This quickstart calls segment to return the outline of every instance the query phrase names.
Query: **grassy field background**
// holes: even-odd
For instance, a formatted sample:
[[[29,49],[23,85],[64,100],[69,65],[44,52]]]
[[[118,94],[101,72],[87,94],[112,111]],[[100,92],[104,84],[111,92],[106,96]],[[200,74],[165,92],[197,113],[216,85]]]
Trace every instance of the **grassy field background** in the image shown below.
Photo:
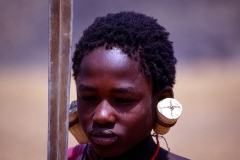
[[[177,82],[174,89],[176,98],[183,104],[183,113],[178,122],[165,137],[167,140],[172,152],[182,155],[195,160],[210,159],[226,160],[227,159],[240,159],[240,154],[239,150],[240,146],[240,99],[239,95],[240,85],[240,74],[239,70],[240,64],[232,61],[224,62],[205,62],[188,64],[178,63]],[[47,159],[47,149],[48,99],[48,93],[47,66],[39,65],[34,65],[28,66],[19,66],[0,68],[0,136],[0,151],[1,159],[7,160],[19,159],[30,160],[34,159],[39,160]],[[77,144],[71,134],[69,136],[69,146],[73,146]],[[74,81],[72,82],[71,93],[71,100],[75,99]],[[160,141],[162,147],[166,148],[165,141]]]

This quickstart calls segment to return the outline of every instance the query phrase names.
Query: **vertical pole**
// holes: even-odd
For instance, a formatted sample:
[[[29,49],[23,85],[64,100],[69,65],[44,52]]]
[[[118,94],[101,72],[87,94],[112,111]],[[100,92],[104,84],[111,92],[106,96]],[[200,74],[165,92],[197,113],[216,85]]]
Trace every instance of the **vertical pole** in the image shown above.
[[[68,117],[69,95],[70,91],[71,63],[71,46],[72,28],[73,0],[49,0],[49,50],[48,87],[48,160],[67,160],[68,136]]]

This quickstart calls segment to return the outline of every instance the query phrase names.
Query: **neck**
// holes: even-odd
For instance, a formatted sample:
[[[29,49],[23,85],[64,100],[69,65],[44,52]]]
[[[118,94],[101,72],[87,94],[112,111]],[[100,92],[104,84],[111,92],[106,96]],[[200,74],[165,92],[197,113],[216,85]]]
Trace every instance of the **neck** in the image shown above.
[[[135,159],[142,160],[151,159],[156,149],[156,144],[153,140],[152,136],[150,135],[141,142],[137,145],[131,149],[120,155],[120,156],[108,158],[104,158],[104,160],[114,160],[131,159]]]

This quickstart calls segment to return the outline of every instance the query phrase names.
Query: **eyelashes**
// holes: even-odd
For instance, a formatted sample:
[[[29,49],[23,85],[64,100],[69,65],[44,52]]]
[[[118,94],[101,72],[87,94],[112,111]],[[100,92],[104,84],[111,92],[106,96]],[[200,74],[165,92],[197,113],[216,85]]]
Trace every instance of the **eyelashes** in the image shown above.
[[[98,100],[97,97],[91,96],[81,96],[81,98],[83,101],[90,102],[97,101]]]
[[[116,100],[115,101],[120,104],[123,105],[123,106],[128,105],[134,102],[134,99],[128,98],[116,98]]]

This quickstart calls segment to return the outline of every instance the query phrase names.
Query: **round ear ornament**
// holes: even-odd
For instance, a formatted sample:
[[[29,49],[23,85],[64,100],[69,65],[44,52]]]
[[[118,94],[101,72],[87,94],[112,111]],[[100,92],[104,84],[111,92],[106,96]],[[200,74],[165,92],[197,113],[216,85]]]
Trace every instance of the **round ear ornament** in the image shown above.
[[[78,118],[77,107],[77,101],[72,101],[71,105],[70,103],[69,114],[69,130],[71,133],[75,138],[78,142],[78,143],[83,144],[89,142],[89,141],[83,130]]]
[[[176,99],[170,98],[166,98],[162,100],[157,104],[156,110],[157,114],[156,122],[154,128],[155,133],[162,135],[166,134],[170,129],[171,127],[175,125],[177,121],[181,114],[182,110],[182,106]]]

